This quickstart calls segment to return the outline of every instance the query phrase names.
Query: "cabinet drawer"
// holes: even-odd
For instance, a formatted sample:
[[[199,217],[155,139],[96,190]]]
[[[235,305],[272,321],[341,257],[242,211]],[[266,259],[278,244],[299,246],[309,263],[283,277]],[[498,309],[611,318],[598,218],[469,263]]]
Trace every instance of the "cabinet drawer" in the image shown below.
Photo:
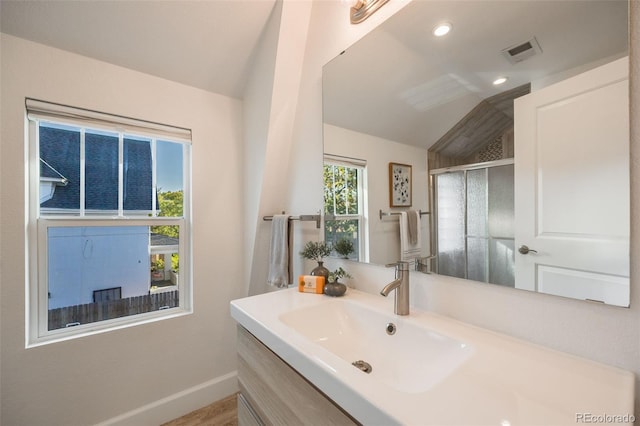
[[[266,425],[354,425],[358,423],[314,386],[276,355],[257,339],[242,327],[238,327],[238,376],[240,384],[241,392],[262,422]]]
[[[258,416],[245,398],[242,393],[238,394],[237,405],[238,426],[264,426]]]

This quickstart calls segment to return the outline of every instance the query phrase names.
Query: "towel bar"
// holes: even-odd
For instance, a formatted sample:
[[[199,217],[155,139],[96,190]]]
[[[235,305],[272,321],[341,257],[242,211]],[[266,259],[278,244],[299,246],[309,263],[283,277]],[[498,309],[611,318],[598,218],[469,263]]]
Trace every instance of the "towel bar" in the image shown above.
[[[315,221],[316,223],[316,228],[320,229],[321,221],[321,216],[319,215],[301,215],[299,216],[291,216],[290,215],[289,220],[310,221]],[[264,216],[263,219],[265,221],[272,221],[273,219],[273,215],[269,215],[271,216]]]
[[[384,212],[381,210],[379,210],[379,216],[381,221],[383,218],[383,216],[395,216],[400,215],[400,212]],[[418,210],[420,216],[431,214],[429,213],[431,212],[423,212],[422,210]]]

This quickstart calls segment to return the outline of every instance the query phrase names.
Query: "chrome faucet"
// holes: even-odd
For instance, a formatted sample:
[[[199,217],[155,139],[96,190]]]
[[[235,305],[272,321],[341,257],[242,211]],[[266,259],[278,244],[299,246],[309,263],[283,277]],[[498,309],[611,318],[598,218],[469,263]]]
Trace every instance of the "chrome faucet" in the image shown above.
[[[380,293],[383,296],[387,297],[391,291],[396,290],[394,304],[394,313],[398,315],[409,315],[409,263],[404,261],[400,261],[396,263],[387,265],[387,267],[396,267],[395,277],[396,279],[385,286]]]

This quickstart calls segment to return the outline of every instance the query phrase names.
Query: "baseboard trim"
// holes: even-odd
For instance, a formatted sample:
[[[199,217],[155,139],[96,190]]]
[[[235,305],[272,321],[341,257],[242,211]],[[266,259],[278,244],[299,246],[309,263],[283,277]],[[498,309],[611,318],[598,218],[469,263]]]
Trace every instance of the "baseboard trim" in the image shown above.
[[[95,426],[134,426],[151,425],[156,426],[182,416],[226,397],[238,391],[237,370],[197,385],[156,401],[107,420]]]

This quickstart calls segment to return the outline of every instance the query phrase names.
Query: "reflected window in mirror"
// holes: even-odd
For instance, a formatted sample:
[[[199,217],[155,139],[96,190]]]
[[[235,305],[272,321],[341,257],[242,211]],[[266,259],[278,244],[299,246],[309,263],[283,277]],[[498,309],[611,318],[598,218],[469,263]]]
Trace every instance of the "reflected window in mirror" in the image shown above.
[[[324,228],[325,241],[331,244],[334,248],[333,256],[359,261],[365,261],[366,243],[365,220],[365,194],[364,187],[366,168],[366,161],[336,156],[325,155],[324,162],[324,211],[325,215]]]

